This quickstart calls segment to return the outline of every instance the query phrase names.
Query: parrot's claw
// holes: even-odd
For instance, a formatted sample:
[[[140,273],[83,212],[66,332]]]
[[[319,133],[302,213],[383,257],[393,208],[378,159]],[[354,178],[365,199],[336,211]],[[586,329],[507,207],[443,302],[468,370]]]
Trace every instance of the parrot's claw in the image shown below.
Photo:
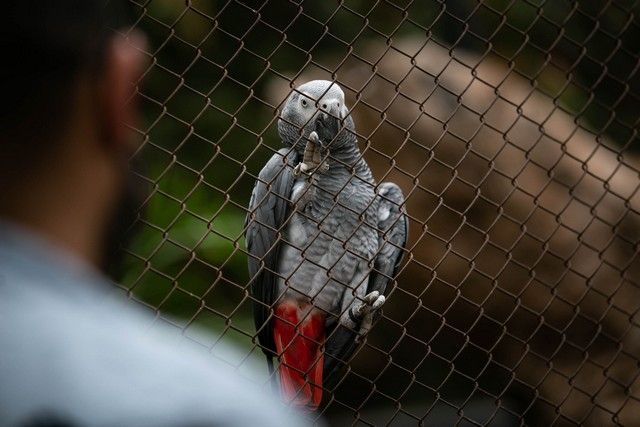
[[[293,173],[294,176],[298,176],[303,173],[306,174],[311,168],[310,166],[303,162],[301,162],[294,168]]]
[[[351,308],[351,318],[358,320],[362,320],[365,316],[378,310],[386,302],[386,298],[377,291],[373,291],[365,296],[362,303]]]
[[[312,131],[309,136],[309,139],[315,144],[319,144],[319,137],[316,131]]]

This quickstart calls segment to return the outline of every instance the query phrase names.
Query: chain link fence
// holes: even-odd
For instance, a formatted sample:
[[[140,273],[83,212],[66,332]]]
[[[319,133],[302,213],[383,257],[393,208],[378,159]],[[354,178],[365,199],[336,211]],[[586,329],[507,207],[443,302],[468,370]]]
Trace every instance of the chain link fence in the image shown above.
[[[257,365],[264,387],[270,380],[252,321],[243,226],[251,191],[260,169],[281,145],[276,128],[278,112],[292,88],[315,78],[334,80],[344,89],[356,126],[360,147],[377,181],[396,181],[404,191],[410,227],[407,255],[396,281],[388,286],[384,311],[335,389],[327,390],[324,403],[315,415],[332,425],[639,425],[640,291],[638,250],[640,239],[640,161],[638,157],[640,9],[635,1],[502,0],[294,1],[211,1],[131,0],[135,25],[149,36],[149,66],[137,88],[144,119],[137,130],[142,142],[136,158],[145,166],[137,171],[151,190],[139,217],[140,232],[130,246],[118,286],[133,300],[153,311],[158,322],[175,326],[176,338],[198,342],[243,374]],[[245,352],[239,356],[218,352],[219,342],[232,342]]]

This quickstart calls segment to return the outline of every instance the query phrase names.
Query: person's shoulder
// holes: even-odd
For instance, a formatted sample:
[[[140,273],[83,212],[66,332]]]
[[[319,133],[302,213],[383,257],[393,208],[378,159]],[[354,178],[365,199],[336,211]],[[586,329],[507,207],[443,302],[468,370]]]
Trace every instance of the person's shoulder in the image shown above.
[[[152,318],[122,302],[110,300],[98,302],[93,296],[69,300],[47,291],[26,293],[21,296],[22,311],[15,309],[0,333],[3,349],[13,353],[0,356],[7,371],[0,373],[16,386],[13,393],[1,397],[15,402],[16,415],[32,412],[44,403],[80,422],[111,424],[216,424],[234,426],[257,424],[266,426],[300,425],[300,421],[275,399],[254,383],[235,372],[234,368],[195,346],[185,342],[179,345],[163,327],[149,328]],[[218,349],[228,354],[236,354],[239,364],[244,356],[221,342]]]
[[[237,366],[222,361],[193,344],[184,341],[181,345],[175,345],[175,340],[169,340],[166,332],[161,327],[138,335],[134,332],[122,346],[120,369],[125,369],[128,377],[133,380],[131,386],[140,391],[145,389],[145,395],[152,395],[147,404],[148,411],[158,411],[159,407],[167,408],[161,419],[171,419],[178,415],[177,421],[191,418],[195,422],[211,420],[217,424],[233,426],[250,425],[300,425],[300,421],[283,405],[249,379],[236,371]],[[225,360],[234,360],[239,366],[246,357],[233,347],[218,342],[217,353],[225,353]],[[132,325],[126,329],[135,331],[134,323],[139,323],[138,316],[127,316],[124,322]]]

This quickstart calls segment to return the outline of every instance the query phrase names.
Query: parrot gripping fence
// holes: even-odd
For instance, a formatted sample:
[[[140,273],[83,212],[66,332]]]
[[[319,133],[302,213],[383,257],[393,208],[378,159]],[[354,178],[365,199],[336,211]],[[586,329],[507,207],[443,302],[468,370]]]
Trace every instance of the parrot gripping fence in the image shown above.
[[[118,289],[154,313],[156,322],[174,327],[178,338],[200,343],[241,373],[256,363],[265,377],[255,380],[267,389],[269,379],[252,321],[243,231],[251,189],[267,159],[281,147],[276,128],[278,112],[291,89],[315,77],[335,81],[344,89],[356,126],[360,148],[377,181],[395,181],[404,191],[410,232],[400,272],[387,288],[383,312],[344,371],[339,385],[325,390],[325,400],[318,412],[307,416],[335,425],[640,425],[640,261],[640,154],[638,136],[640,101],[640,9],[635,1],[504,0],[290,1],[201,1],[131,0],[135,27],[149,35],[149,66],[136,87],[144,117],[136,130],[142,142],[134,160],[142,160],[137,173],[150,189],[137,220],[140,232],[128,247]],[[237,344],[246,353],[230,357],[216,351],[221,342]]]

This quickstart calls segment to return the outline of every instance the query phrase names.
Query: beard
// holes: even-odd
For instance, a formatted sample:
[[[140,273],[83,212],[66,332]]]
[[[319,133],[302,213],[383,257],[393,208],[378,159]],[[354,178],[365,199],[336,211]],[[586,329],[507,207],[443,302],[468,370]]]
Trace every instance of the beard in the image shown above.
[[[129,170],[124,188],[114,209],[111,218],[108,222],[101,246],[102,260],[99,266],[104,273],[114,281],[124,273],[124,261],[127,247],[140,229],[140,217],[148,189],[142,180]]]

